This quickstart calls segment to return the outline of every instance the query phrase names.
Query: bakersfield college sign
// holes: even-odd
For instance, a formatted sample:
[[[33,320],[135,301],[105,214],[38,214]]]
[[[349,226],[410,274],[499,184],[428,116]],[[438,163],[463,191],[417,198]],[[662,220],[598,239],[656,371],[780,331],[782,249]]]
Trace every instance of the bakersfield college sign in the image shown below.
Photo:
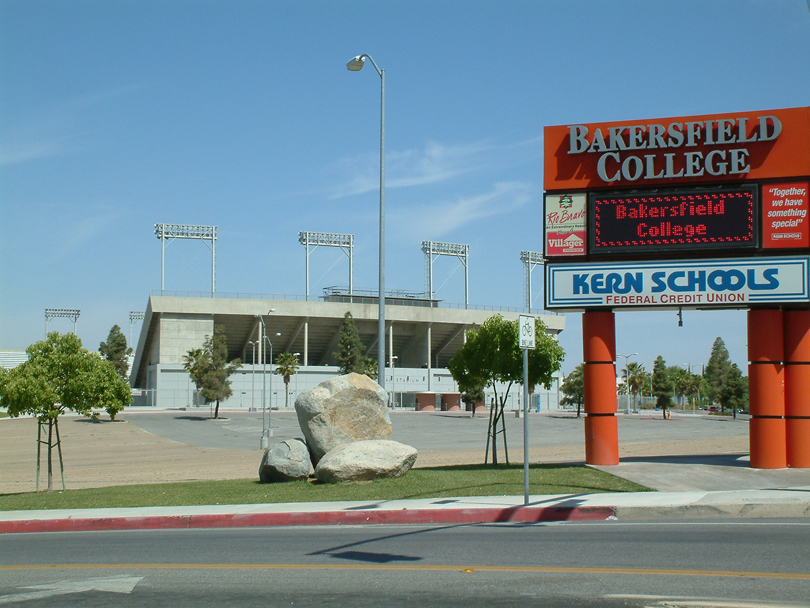
[[[810,107],[646,120],[552,126],[545,129],[544,189],[544,255],[548,259],[546,304],[549,308],[691,306],[744,306],[756,302],[809,302],[806,290],[807,269],[797,272],[796,257],[808,253],[810,238]],[[697,286],[706,286],[686,299],[677,278],[689,264],[724,258],[719,267],[693,276]],[[601,300],[595,297],[605,286],[626,291]],[[617,274],[602,270],[619,263],[635,265]],[[647,261],[665,264],[652,272]],[[785,256],[791,256],[789,265],[783,264]]]

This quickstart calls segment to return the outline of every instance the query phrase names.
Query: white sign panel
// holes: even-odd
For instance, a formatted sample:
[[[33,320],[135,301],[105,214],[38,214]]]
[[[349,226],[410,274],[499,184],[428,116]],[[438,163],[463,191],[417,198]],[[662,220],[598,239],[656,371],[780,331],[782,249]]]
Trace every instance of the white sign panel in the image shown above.
[[[535,349],[535,320],[533,316],[519,315],[519,347],[522,349]]]
[[[693,308],[728,307],[744,308],[752,304],[810,302],[810,258],[806,256],[790,257],[746,258],[685,261],[585,263],[581,264],[550,264],[546,266],[546,308],[560,308],[579,309],[588,307],[633,308],[678,307]]]

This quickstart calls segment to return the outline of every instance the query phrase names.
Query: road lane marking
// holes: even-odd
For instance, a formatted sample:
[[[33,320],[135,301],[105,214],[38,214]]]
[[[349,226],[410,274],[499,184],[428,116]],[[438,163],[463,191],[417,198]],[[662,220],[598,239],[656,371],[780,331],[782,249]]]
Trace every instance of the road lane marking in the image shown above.
[[[93,591],[100,591],[114,593],[130,594],[143,577],[119,576],[115,577],[100,578],[78,581],[60,581],[53,583],[38,585],[19,587],[21,589],[30,589],[31,591],[0,596],[0,605],[4,604],[48,598],[56,596]]]
[[[516,572],[550,574],[606,574],[629,575],[659,575],[713,577],[740,577],[774,579],[810,580],[810,573],[675,569],[574,567],[459,565],[391,564],[274,564],[248,563],[244,564],[184,563],[151,564],[146,563],[132,563],[128,564],[68,564],[10,565],[0,566],[0,571],[47,570],[118,570],[123,569],[194,570],[366,570],[417,571],[499,572]]]

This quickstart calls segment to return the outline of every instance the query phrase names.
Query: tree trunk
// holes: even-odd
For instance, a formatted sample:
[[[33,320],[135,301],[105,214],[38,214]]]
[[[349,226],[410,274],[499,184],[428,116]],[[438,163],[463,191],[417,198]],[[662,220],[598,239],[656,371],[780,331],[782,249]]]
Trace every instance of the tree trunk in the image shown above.
[[[218,419],[218,414],[219,412],[220,402],[218,398],[216,402],[214,418],[217,419]]]
[[[48,445],[48,481],[47,492],[52,492],[53,488],[52,477],[53,479],[52,462],[53,436],[53,424],[54,422],[52,418],[49,418]]]
[[[581,415],[581,403],[579,402],[577,402],[577,412],[576,416],[578,419]]]
[[[289,409],[289,376],[285,376],[284,381],[285,379],[285,409]]]

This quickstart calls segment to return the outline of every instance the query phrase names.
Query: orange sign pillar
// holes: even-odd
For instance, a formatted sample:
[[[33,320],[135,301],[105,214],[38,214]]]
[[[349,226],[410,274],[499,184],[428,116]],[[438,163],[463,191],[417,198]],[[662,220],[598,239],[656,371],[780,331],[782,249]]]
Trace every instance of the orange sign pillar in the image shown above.
[[[748,311],[749,407],[751,416],[749,422],[750,464],[751,468],[771,469],[787,467],[786,450],[784,359],[785,355],[784,343],[783,314],[781,310],[773,309],[753,309]]]
[[[615,320],[614,313],[610,311],[604,312],[584,312],[582,317],[583,337],[584,383],[585,435],[586,463],[596,465],[615,465],[619,463],[618,432],[616,415],[617,407],[615,360],[616,355],[615,340]]]
[[[798,468],[810,468],[810,310],[788,310],[784,313],[784,328],[785,368],[784,372],[785,382],[785,417],[787,466]]]

